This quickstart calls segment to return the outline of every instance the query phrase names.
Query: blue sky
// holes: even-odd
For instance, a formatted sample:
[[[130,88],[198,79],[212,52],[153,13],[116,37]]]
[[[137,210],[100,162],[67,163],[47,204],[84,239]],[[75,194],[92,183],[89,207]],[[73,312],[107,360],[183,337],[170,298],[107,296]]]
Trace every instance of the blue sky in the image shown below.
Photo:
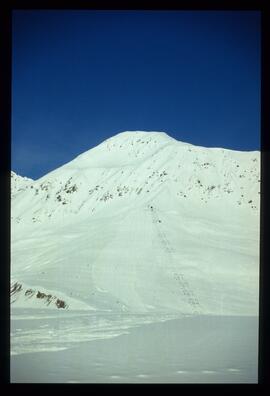
[[[176,139],[208,147],[222,147],[238,150],[260,150],[260,13],[253,11],[66,11],[18,11],[13,12],[12,123],[12,169],[19,174],[36,179],[71,160],[76,156],[121,131],[132,130],[164,131]]]

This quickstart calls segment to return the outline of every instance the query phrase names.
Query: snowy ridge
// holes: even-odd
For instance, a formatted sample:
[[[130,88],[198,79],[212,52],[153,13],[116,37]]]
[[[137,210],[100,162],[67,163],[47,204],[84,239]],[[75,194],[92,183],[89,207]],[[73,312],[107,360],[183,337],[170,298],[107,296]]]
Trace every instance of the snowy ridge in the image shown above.
[[[152,311],[190,313],[257,314],[258,305],[259,204],[260,200],[260,153],[231,151],[219,148],[203,148],[177,141],[163,132],[147,132],[135,131],[118,134],[36,181],[27,180],[20,191],[12,186],[16,192],[12,199],[12,271],[14,278],[29,285],[39,284],[46,289],[60,292],[96,309],[119,311],[145,312]]]
[[[12,199],[14,197],[16,193],[23,191],[27,190],[25,189],[34,181],[31,179],[26,177],[22,177],[16,174],[15,172],[11,171],[11,194]]]

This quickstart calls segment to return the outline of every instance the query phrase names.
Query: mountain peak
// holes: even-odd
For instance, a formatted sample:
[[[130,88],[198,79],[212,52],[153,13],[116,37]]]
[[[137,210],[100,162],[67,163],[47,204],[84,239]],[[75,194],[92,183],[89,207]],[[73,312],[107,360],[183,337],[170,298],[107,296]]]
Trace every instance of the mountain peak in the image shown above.
[[[129,130],[125,131],[122,131],[118,133],[112,137],[110,139],[118,137],[126,137],[137,138],[142,137],[147,138],[158,137],[158,136],[162,137],[166,137],[172,139],[166,132],[162,131],[151,131],[133,130],[131,131]]]
[[[95,309],[126,310],[142,312],[155,310],[186,313],[257,314],[256,294],[258,285],[250,279],[257,279],[259,214],[260,196],[260,156],[254,152],[238,152],[205,148],[177,141],[163,132],[124,131],[109,139],[40,179],[33,182],[13,176],[14,182],[18,179],[18,186],[12,182],[12,239],[13,259],[12,277],[23,290],[23,304],[29,304],[28,294],[42,296],[49,304],[53,295],[58,297],[73,308],[77,306],[71,297]]]
[[[106,168],[115,168],[125,166],[137,165],[166,146],[177,142],[176,140],[164,132],[132,131],[123,131],[109,138],[97,146],[83,153],[70,162],[67,166],[82,168],[88,167],[99,168],[103,167]]]
[[[102,143],[109,142],[128,142],[136,144],[137,143],[151,143],[149,142],[154,141],[157,143],[161,143],[165,141],[175,141],[173,142],[177,141],[166,133],[167,132],[159,131],[145,131],[136,130],[132,131],[124,131],[120,132],[109,138]]]

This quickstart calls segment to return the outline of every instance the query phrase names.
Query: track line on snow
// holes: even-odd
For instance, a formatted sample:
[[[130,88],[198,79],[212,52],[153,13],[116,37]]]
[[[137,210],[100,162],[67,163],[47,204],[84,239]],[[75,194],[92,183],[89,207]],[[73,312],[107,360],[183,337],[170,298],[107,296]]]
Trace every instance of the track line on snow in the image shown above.
[[[188,281],[182,272],[177,272],[179,273],[174,272],[173,275],[174,279],[178,282],[182,294],[185,300],[190,306],[194,314],[200,314],[202,311],[199,301],[194,292]],[[155,226],[158,237],[161,243],[162,248],[168,255],[168,256],[172,262],[172,258],[171,254],[175,252],[175,251],[163,230],[160,227],[161,222],[158,216],[157,209],[149,205],[148,207],[150,210],[152,217],[152,221]]]

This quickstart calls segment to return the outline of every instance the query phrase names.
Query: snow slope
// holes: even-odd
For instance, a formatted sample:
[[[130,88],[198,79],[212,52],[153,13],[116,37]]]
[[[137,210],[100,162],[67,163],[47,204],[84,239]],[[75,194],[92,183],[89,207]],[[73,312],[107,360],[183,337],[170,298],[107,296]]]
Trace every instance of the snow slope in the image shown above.
[[[16,174],[15,172],[11,171],[11,193],[12,193],[11,197],[14,198],[14,196],[19,192],[27,190],[25,189],[34,181],[31,179],[26,177],[22,177]]]
[[[177,141],[163,132],[146,132],[136,131],[120,133],[77,157],[72,161],[35,181],[26,180],[21,190],[12,182],[12,282],[21,285],[13,294],[13,306],[33,306],[56,307],[57,298],[65,302],[66,309],[84,309],[133,312],[168,312],[180,314],[258,315],[259,244],[260,152],[241,152],[215,148],[205,148]],[[21,178],[12,172],[12,178],[21,182]],[[36,298],[38,292],[45,295],[44,299]],[[25,293],[30,289],[36,290],[32,295]],[[56,297],[49,303],[48,295]]]

